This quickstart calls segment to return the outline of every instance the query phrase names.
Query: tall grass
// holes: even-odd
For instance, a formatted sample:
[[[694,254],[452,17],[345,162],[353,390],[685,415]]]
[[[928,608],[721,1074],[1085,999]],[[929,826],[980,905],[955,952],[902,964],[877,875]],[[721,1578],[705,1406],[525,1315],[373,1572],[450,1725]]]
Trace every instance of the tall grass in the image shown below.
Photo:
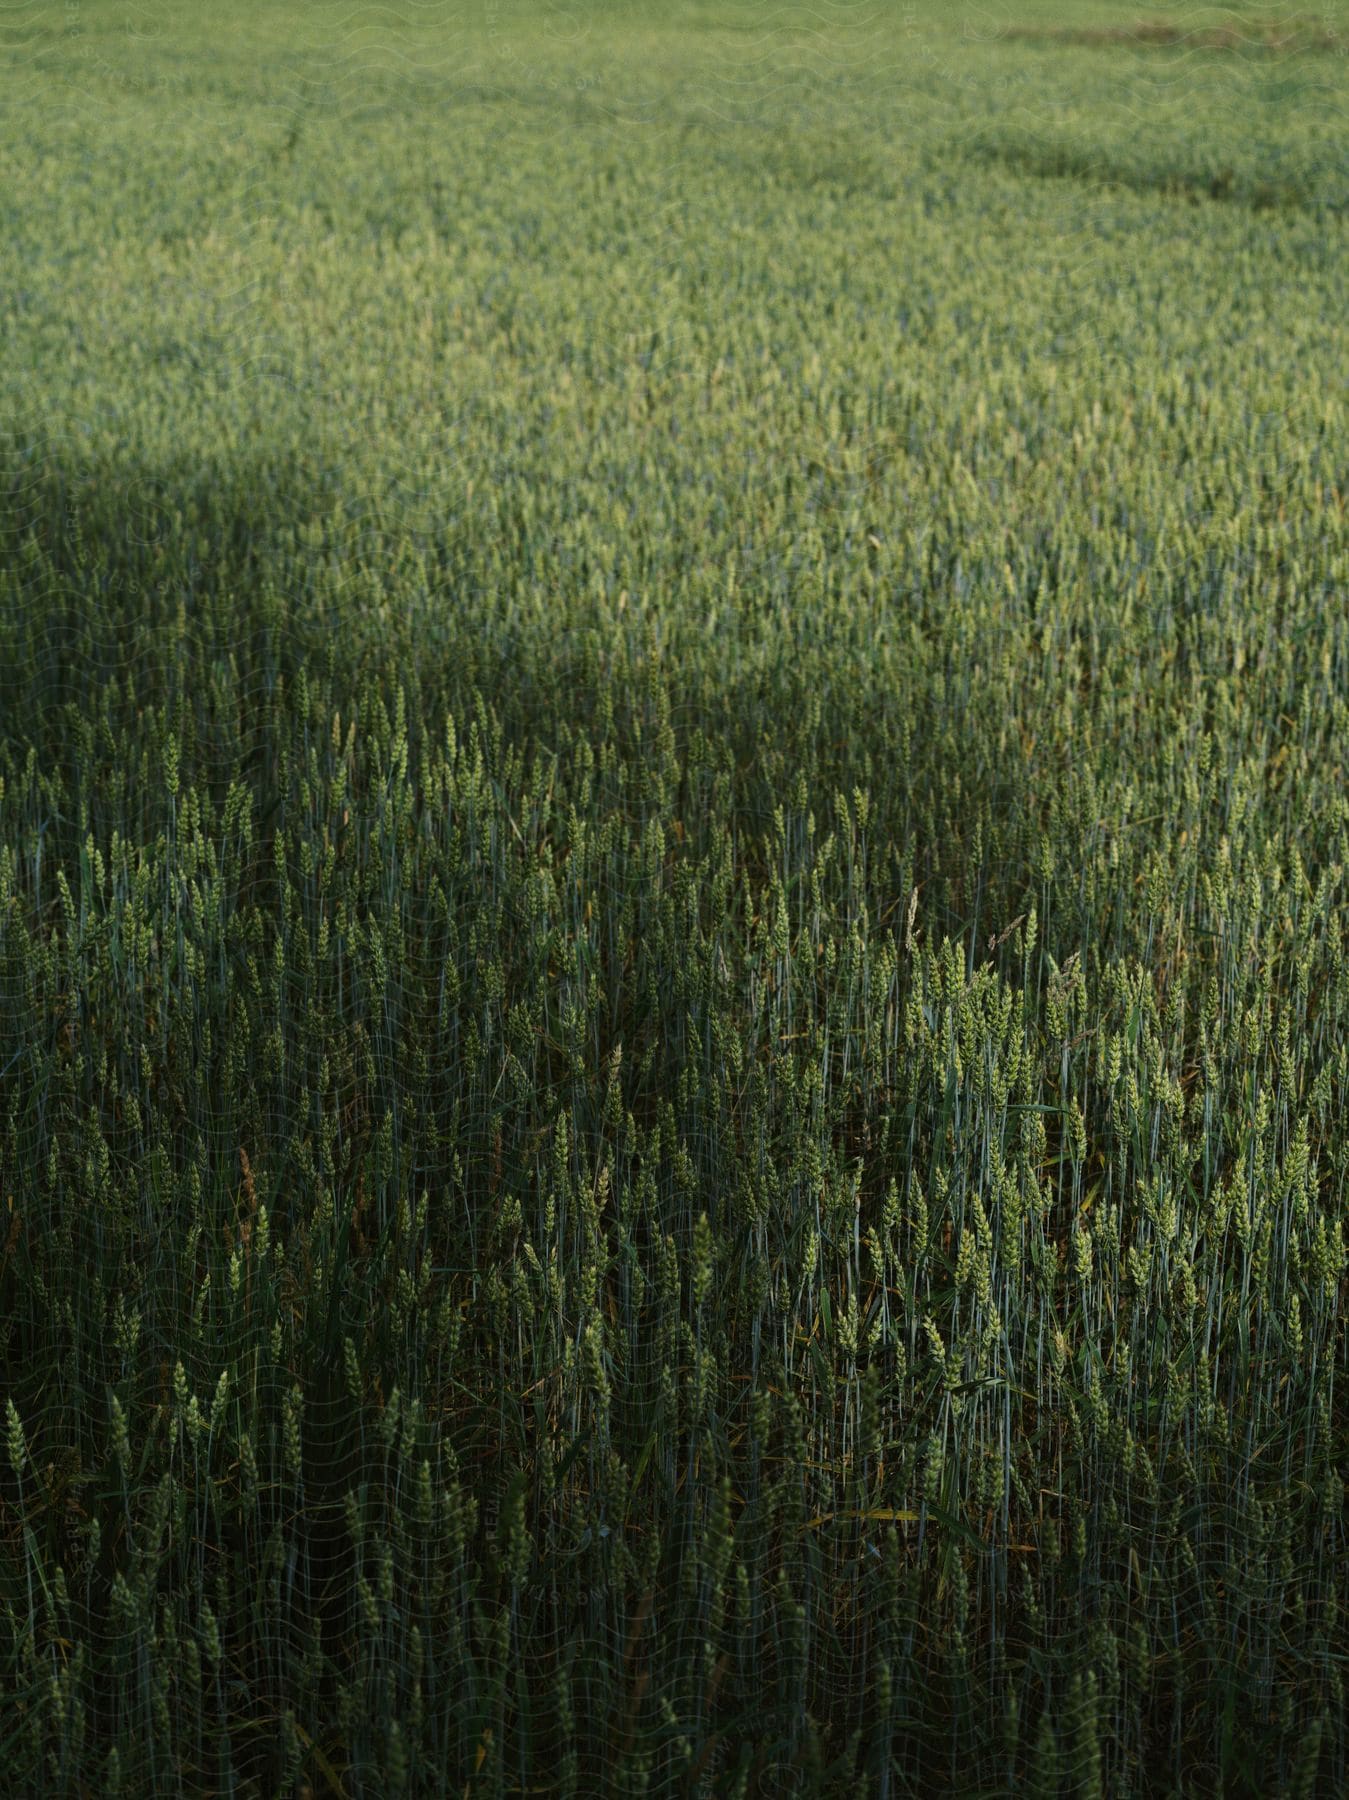
[[[0,475],[0,1735],[12,1791],[39,1794],[1313,1795],[1344,1790],[1345,1240],[1349,656],[1341,178],[1292,86],[1266,99],[1270,158],[1300,172],[1269,204],[1242,107],[1265,61],[1213,51],[1185,86],[1142,89],[1151,131],[1126,143],[1107,103],[1111,45],[963,33],[950,19],[588,7],[572,21],[433,10],[351,24],[307,7],[125,20],[87,0],[72,32],[23,13],[3,40],[15,91],[0,150],[29,197],[0,253],[6,335]],[[1084,109],[1062,169],[1023,156],[1028,104],[1053,112],[1056,82]],[[1193,147],[1197,105],[1236,174],[1220,195]],[[1307,49],[1308,80],[1343,103],[1341,65]]]

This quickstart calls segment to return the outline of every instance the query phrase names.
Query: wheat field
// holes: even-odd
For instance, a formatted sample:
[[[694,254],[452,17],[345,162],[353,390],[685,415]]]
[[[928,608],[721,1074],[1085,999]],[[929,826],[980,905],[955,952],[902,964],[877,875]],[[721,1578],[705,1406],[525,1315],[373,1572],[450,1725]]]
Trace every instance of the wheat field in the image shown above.
[[[903,1797],[1330,1796],[1346,1792],[1346,1251],[1349,799],[1348,12],[1067,0],[829,0],[241,1],[37,0],[0,10],[0,1753],[14,1796]]]

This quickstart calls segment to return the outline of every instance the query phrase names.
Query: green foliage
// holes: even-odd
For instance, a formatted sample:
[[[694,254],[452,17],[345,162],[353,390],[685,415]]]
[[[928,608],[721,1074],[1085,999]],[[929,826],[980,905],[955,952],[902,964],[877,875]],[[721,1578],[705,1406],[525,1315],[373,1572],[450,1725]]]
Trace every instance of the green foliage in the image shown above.
[[[1307,21],[1197,7],[1188,40],[1088,4],[1001,13],[655,5],[179,8],[82,2],[3,25],[0,407],[0,1730],[12,1792],[95,1794],[1310,1794],[1345,1791],[1344,1542],[1349,675],[1344,160],[1328,148],[1348,95],[1337,13]]]

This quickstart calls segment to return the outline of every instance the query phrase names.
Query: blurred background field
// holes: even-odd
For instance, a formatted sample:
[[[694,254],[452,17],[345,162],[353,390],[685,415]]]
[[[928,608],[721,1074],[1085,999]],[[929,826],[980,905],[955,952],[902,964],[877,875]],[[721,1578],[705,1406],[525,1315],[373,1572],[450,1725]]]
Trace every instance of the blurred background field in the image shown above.
[[[79,0],[0,7],[0,1683],[0,1746],[15,1792],[39,1794],[1326,1795],[1345,1786],[1345,1206],[1349,359],[1349,9],[1061,4],[455,3],[178,6]]]

